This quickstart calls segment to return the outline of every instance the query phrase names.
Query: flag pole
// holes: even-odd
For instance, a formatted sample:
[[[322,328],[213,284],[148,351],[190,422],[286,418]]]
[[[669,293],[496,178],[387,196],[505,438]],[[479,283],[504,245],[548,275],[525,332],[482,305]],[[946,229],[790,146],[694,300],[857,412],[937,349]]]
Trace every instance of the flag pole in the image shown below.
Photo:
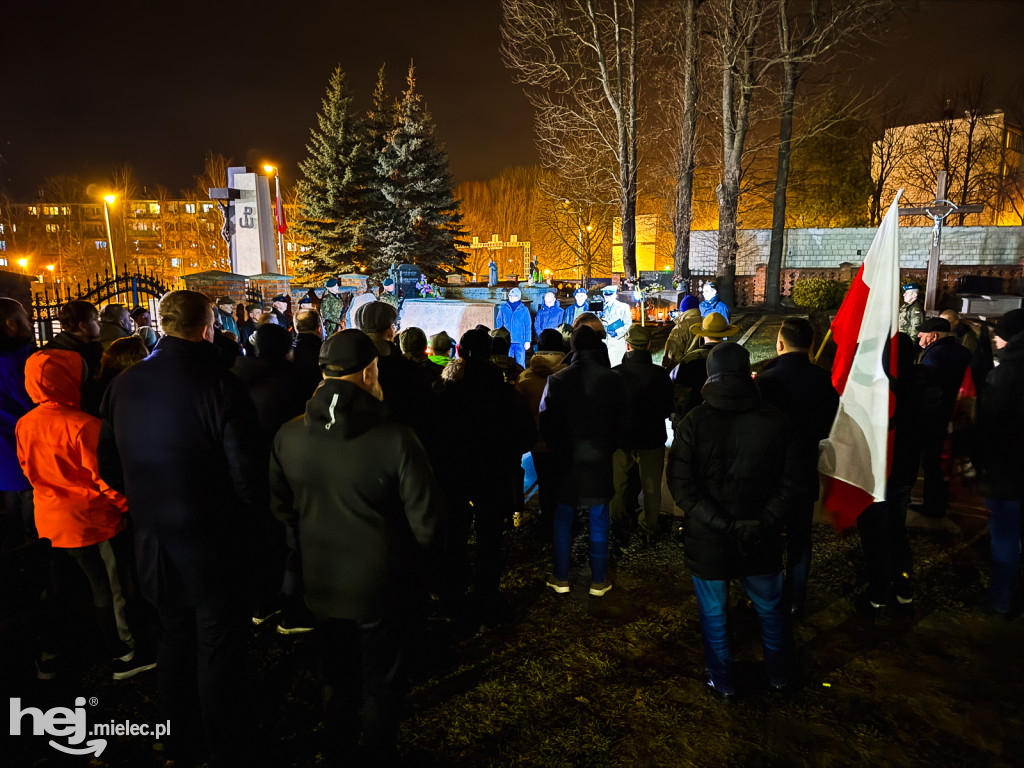
[[[824,349],[828,342],[831,338],[832,334],[832,330],[831,326],[830,326],[817,352],[814,357],[814,362],[817,363]]]

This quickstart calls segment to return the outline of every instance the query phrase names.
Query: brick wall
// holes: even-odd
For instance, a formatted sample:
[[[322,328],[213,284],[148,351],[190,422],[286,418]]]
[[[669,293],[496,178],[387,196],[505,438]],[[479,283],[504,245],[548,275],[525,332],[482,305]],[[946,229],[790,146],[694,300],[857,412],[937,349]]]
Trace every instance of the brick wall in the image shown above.
[[[184,275],[184,281],[186,289],[202,293],[212,300],[224,295],[230,296],[236,303],[245,303],[246,276],[222,271],[208,271]]]

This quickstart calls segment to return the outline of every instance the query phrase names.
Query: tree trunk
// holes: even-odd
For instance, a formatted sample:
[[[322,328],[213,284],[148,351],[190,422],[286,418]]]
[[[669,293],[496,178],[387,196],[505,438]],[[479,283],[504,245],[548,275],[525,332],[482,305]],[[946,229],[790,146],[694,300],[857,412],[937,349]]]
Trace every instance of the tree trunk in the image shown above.
[[[780,133],[777,164],[777,172],[774,190],[772,225],[769,258],[766,271],[765,300],[769,309],[778,310],[781,294],[781,274],[786,216],[786,197],[792,145],[793,116],[795,92],[798,75],[795,63],[786,61],[783,66],[783,77],[780,107]]]
[[[673,255],[674,279],[681,281],[688,281],[690,274],[689,262],[690,238],[692,223],[692,205],[698,90],[696,71],[698,33],[696,22],[696,10],[697,0],[685,0],[684,7],[685,40],[684,67],[684,91],[681,127],[677,193],[674,223],[675,245]]]

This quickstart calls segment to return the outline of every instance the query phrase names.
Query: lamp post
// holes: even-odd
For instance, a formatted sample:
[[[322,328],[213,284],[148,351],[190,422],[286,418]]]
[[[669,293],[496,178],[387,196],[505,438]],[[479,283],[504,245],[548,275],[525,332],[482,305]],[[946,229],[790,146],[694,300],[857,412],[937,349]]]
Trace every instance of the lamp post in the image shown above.
[[[117,276],[115,257],[112,245],[112,239],[109,216],[108,207],[115,202],[117,196],[109,194],[103,197],[104,203],[104,212],[106,227],[108,238],[108,248],[110,256],[112,275],[116,281]]]
[[[51,279],[51,287],[55,295],[56,295],[55,277],[54,276],[55,264],[49,264],[45,268],[49,271]]]
[[[28,258],[19,258],[17,262],[19,266],[23,269],[23,273],[27,276],[27,270]]]
[[[277,244],[281,274],[287,274],[287,269],[285,251],[284,236],[280,226],[283,219],[283,201],[281,195],[279,170],[276,166],[266,163],[263,167],[266,173],[274,173],[275,183],[276,207],[277,214],[275,224],[275,230],[277,234]]]

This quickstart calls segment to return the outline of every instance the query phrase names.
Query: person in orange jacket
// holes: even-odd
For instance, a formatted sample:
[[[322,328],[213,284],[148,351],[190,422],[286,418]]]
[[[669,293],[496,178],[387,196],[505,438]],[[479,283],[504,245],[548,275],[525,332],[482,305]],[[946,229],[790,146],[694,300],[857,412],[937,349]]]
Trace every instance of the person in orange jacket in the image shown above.
[[[126,498],[100,479],[96,453],[101,423],[99,419],[81,410],[82,387],[88,371],[80,355],[72,351],[49,349],[30,355],[25,366],[25,390],[38,407],[25,414],[15,426],[19,464],[34,489],[36,527],[40,537],[49,539],[53,548],[64,552],[80,567],[88,579],[104,642],[113,660],[113,679],[125,679],[156,666],[154,660],[136,654],[134,639],[126,617],[126,583],[129,559],[121,554],[130,548],[130,534],[125,532]],[[39,668],[40,678],[53,676],[46,672],[44,656]]]

